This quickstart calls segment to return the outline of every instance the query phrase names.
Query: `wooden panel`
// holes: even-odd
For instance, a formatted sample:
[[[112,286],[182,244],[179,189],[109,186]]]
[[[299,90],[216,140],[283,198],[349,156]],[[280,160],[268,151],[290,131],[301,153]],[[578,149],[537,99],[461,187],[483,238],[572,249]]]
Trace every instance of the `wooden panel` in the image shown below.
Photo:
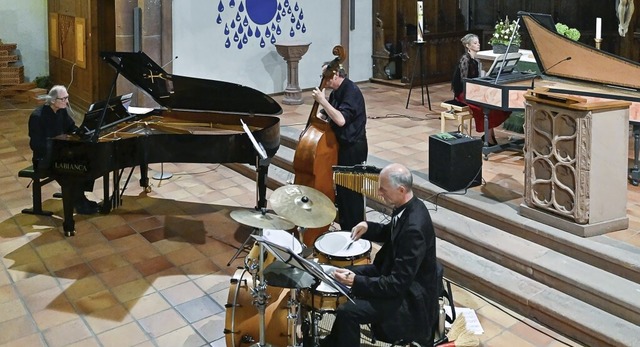
[[[75,18],[75,46],[76,50],[75,55],[75,61],[79,67],[84,68],[86,67],[86,56],[85,33],[85,18]]]
[[[49,13],[49,49],[50,55],[55,57],[59,57],[59,46],[58,29],[57,31],[58,25],[58,13]]]

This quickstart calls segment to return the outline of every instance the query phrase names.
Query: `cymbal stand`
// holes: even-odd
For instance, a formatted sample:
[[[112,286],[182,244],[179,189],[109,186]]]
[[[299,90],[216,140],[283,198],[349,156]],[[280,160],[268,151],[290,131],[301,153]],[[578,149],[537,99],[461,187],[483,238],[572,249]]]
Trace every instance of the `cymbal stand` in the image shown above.
[[[267,199],[266,198],[266,179],[268,172],[268,167],[270,163],[270,159],[268,158],[263,159],[257,154],[256,159],[256,210],[260,210],[263,215],[266,214]],[[250,235],[242,244],[227,263],[227,266],[230,266],[232,262],[236,260],[239,255],[248,248],[248,244],[252,238]],[[252,234],[257,230],[255,228]]]

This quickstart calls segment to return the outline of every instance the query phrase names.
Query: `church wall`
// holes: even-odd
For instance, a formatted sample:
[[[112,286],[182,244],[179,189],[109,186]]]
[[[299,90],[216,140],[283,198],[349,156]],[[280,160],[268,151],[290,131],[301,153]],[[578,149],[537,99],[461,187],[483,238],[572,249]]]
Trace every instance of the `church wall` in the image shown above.
[[[48,51],[47,24],[47,4],[46,0],[24,0],[20,1],[10,0],[0,0],[0,40],[5,43],[16,43],[20,60],[24,66],[25,81],[32,81],[39,76],[45,76],[49,74]]]
[[[173,63],[174,74],[235,82],[255,88],[267,93],[279,93],[285,89],[287,82],[287,71],[286,62],[276,51],[272,38],[277,42],[310,42],[309,50],[302,58],[299,64],[299,81],[301,89],[316,87],[320,81],[320,68],[323,62],[333,59],[332,48],[340,42],[340,0],[313,1],[309,0],[175,0],[173,4],[173,55],[179,57]],[[350,78],[355,81],[367,80],[371,75],[372,30],[371,13],[371,1],[356,1],[355,30],[350,31],[349,72]],[[287,13],[279,23],[275,20],[277,15],[271,12],[271,4],[282,5],[286,13],[291,8],[295,23],[291,24],[291,14]],[[246,17],[249,24],[243,28],[238,41],[233,40],[238,31],[238,23],[242,24]],[[252,32],[243,44],[242,39],[250,27]],[[280,33],[273,34],[271,29],[280,25]],[[304,26],[305,30],[295,28],[298,21]],[[246,6],[242,12],[239,3]],[[236,3],[233,8],[228,5],[232,2]],[[272,37],[266,37],[268,29]],[[256,36],[256,27],[260,34]],[[264,47],[260,46],[264,39]],[[227,35],[225,27],[229,29]]]

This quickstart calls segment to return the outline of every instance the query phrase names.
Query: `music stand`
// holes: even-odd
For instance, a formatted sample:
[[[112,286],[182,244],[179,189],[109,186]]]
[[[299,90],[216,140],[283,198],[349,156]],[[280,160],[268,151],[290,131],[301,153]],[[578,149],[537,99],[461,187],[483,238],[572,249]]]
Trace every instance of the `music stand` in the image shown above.
[[[256,235],[251,235],[254,239],[278,259],[282,262],[305,272],[311,275],[318,283],[322,282],[328,285],[346,297],[352,302],[354,302],[349,294],[350,290],[347,286],[337,281],[332,277],[325,273],[320,265],[303,258],[288,247],[282,246],[267,240],[264,237]]]

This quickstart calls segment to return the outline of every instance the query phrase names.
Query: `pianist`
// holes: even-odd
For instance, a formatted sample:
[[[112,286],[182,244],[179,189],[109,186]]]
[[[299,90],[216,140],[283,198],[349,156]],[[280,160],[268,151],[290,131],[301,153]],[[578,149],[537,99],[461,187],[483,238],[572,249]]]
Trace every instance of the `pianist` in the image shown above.
[[[467,34],[460,40],[465,48],[465,53],[461,56],[454,73],[452,80],[452,89],[454,93],[454,99],[461,103],[466,104],[463,87],[463,83],[464,79],[468,79],[481,77],[482,71],[481,63],[475,58],[477,53],[480,49],[480,43],[477,35],[473,34]],[[485,133],[483,140],[486,134],[488,145],[496,145],[497,143],[493,129],[503,123],[509,116],[511,112],[496,110],[491,110],[489,116],[489,129],[485,131],[484,126],[484,116],[482,108],[476,105],[468,104],[472,112],[474,119],[476,131]]]
[[[29,130],[30,144],[33,154],[33,165],[34,171],[46,169],[41,165],[46,155],[47,147],[47,139],[63,134],[70,134],[74,132],[78,129],[74,121],[68,114],[67,109],[69,102],[69,95],[66,88],[60,84],[52,87],[47,96],[45,104],[38,107],[31,113],[28,124]],[[87,199],[83,191],[80,191],[79,196],[75,197],[74,207],[77,213],[84,214],[93,214],[98,212],[98,204]],[[84,191],[91,191],[93,188],[94,180],[87,180],[84,186]]]

